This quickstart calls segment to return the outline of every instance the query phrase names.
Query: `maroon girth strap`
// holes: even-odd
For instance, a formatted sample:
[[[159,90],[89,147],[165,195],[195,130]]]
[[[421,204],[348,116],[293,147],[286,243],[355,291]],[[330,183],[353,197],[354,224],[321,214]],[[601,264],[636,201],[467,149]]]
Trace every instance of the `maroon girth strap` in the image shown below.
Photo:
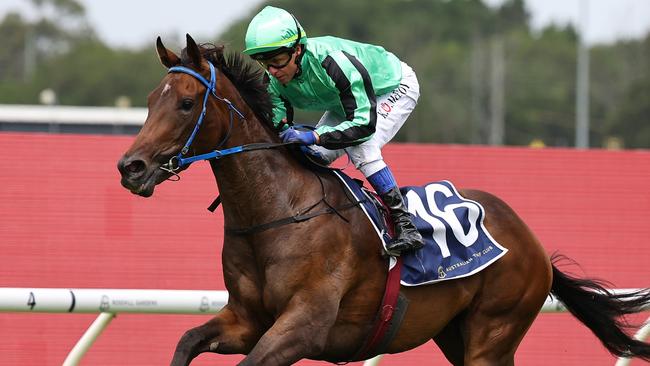
[[[382,341],[386,335],[386,333],[389,328],[390,322],[395,312],[400,290],[400,275],[402,264],[402,259],[398,256],[396,265],[389,271],[387,278],[385,292],[373,328],[365,344],[354,357],[354,359],[367,359],[370,354]]]

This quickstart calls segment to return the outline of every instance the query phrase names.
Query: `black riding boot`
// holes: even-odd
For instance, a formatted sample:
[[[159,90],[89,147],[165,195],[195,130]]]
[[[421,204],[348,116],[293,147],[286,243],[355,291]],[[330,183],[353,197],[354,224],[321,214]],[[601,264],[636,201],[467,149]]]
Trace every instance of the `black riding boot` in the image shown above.
[[[385,193],[380,195],[385,205],[389,208],[391,217],[394,223],[395,231],[395,236],[393,240],[387,244],[387,250],[388,254],[398,256],[402,253],[416,250],[422,248],[424,245],[423,239],[413,223],[411,215],[407,210],[402,196],[398,188],[394,187]]]

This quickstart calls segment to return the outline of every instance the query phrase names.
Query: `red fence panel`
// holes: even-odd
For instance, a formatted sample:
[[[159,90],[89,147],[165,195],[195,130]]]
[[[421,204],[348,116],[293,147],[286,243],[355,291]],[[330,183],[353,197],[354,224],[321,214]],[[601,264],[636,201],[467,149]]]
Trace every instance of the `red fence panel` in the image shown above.
[[[116,162],[130,144],[133,137],[0,133],[0,142],[4,155],[0,162],[0,287],[131,288],[174,289],[224,289],[220,256],[223,223],[219,209],[214,215],[205,210],[217,193],[214,180],[206,163],[199,163],[183,173],[182,181],[162,183],[150,199],[133,196],[120,186]],[[502,148],[438,145],[392,144],[383,150],[401,185],[414,185],[447,178],[459,187],[483,189],[498,195],[511,205],[541,239],[549,253],[558,250],[579,262],[586,275],[607,279],[619,288],[648,287],[650,254],[646,248],[650,234],[650,152],[554,149]],[[90,350],[83,365],[156,365],[168,363],[178,338],[184,331],[209,319],[204,316],[146,315],[120,315]],[[0,365],[59,365],[94,317],[90,315],[37,314],[0,314]],[[610,365],[615,362],[588,331],[567,314],[540,315],[525,339],[516,359],[522,365]],[[429,343],[412,352],[385,357],[386,365],[446,364],[435,345]],[[202,355],[195,365],[230,365],[243,358],[239,356]],[[359,177],[351,165],[346,172]],[[324,364],[305,361],[299,365]]]

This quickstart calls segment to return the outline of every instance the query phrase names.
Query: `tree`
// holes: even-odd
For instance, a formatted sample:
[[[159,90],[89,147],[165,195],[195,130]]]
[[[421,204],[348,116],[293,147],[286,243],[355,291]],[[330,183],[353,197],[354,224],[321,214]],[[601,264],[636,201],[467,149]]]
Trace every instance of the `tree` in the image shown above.
[[[284,8],[295,14],[311,37],[330,35],[381,45],[413,67],[417,74],[421,90],[419,105],[395,139],[399,141],[454,143],[486,143],[492,95],[505,90],[505,144],[526,145],[534,139],[542,139],[548,146],[573,146],[575,119],[576,31],[571,27],[550,26],[540,31],[533,31],[524,0],[506,0],[498,7],[487,6],[483,0],[413,0],[396,2],[392,0],[331,0],[324,2],[289,0],[271,0],[268,4]],[[113,105],[117,96],[128,95],[136,106],[144,106],[146,96],[164,74],[153,49],[129,50],[113,49],[96,38],[91,26],[87,24],[83,7],[78,0],[27,0],[33,5],[41,15],[34,21],[27,21],[18,13],[7,14],[0,24],[3,46],[0,50],[0,103],[36,103],[39,92],[45,88],[55,89],[62,104],[97,105]],[[629,40],[591,48],[591,140],[595,144],[611,135],[622,136],[628,146],[650,147],[650,138],[641,123],[647,123],[648,83],[650,76],[650,34],[641,40]],[[224,42],[230,52],[242,51],[248,22],[265,4],[261,5],[214,40]],[[505,65],[503,90],[491,80],[494,64]],[[299,111],[296,118],[301,122],[316,122],[321,114]],[[491,43],[500,38],[504,57],[492,58]]]
[[[28,82],[38,64],[53,56],[66,52],[73,43],[81,40],[94,39],[94,32],[87,23],[83,6],[75,0],[30,0],[37,12],[36,20],[30,22],[25,19],[17,12],[8,12],[0,24],[0,36],[3,40],[3,46],[0,50],[0,81],[14,80],[21,80]]]
[[[650,140],[650,76],[642,80],[638,80],[631,84],[624,94],[621,104],[617,107],[609,126],[608,131],[609,135],[622,137],[625,147],[638,148],[648,148]]]

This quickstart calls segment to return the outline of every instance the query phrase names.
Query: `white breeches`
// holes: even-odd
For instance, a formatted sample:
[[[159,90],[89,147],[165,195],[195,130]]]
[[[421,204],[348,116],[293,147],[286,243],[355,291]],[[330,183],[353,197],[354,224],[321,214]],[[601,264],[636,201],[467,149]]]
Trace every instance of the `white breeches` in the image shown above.
[[[415,107],[420,94],[418,81],[414,72],[410,66],[402,62],[402,78],[398,87],[391,92],[377,97],[376,106],[377,115],[375,132],[370,139],[361,144],[343,149],[335,150],[330,150],[320,146],[309,146],[316,150],[330,163],[345,153],[347,153],[354,165],[367,177],[382,169],[386,166],[381,153],[381,148],[393,138],[405,122]],[[342,122],[342,118],[332,112],[326,112],[317,123],[316,127],[324,125],[335,126]]]

